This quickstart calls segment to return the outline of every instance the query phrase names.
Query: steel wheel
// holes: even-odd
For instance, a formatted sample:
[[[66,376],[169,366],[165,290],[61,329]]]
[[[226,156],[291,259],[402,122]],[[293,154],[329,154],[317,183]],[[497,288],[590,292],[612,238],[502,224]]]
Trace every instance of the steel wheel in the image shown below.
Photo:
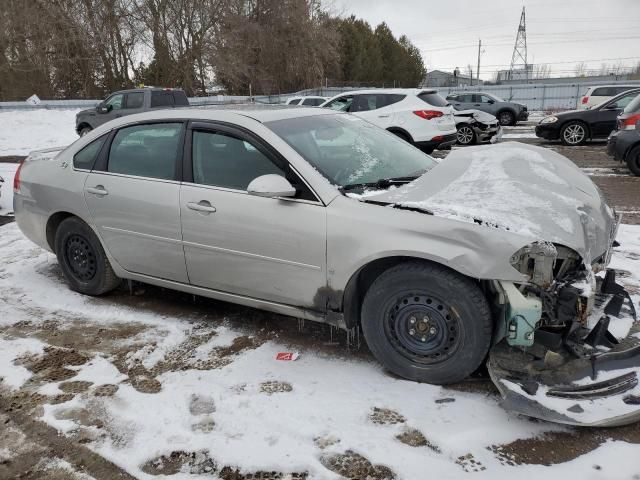
[[[568,125],[563,129],[562,136],[563,141],[568,145],[579,145],[585,141],[586,137],[586,131],[585,127],[581,124],[577,123],[573,123]]]
[[[515,124],[514,120],[515,120],[514,114],[508,111],[504,111],[499,113],[498,119],[501,125],[505,126],[509,126]]]
[[[458,129],[457,134],[457,140],[459,144],[464,145],[468,145],[472,143],[475,135],[473,129],[467,125],[463,125]]]
[[[397,299],[387,312],[387,321],[385,327],[385,333],[394,349],[404,357],[414,362],[426,365],[438,363],[446,360],[455,353],[459,342],[459,318],[445,302],[431,296],[417,293],[410,293]]]
[[[86,282],[94,278],[97,270],[96,258],[96,254],[90,243],[82,236],[75,234],[68,237],[65,246],[65,259],[73,275],[79,280]]]

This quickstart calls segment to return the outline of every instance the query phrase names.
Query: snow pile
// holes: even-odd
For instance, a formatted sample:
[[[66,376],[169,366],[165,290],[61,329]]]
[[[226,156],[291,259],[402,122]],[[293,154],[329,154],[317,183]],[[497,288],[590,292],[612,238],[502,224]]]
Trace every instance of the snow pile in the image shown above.
[[[18,163],[4,163],[0,162],[0,176],[4,179],[4,183],[0,187],[0,216],[10,214],[13,210],[13,178],[18,167]]]
[[[31,151],[46,148],[66,146],[74,142],[79,137],[75,130],[75,119],[78,109],[69,110],[55,109],[35,109],[31,110],[16,110],[10,111],[0,110],[0,156],[8,156],[12,155],[25,156]]]

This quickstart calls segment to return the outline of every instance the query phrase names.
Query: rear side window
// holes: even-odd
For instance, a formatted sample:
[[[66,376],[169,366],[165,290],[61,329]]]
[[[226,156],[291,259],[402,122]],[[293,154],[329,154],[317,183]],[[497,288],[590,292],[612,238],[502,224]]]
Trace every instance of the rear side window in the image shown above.
[[[184,91],[179,90],[175,90],[171,93],[173,93],[174,103],[175,106],[188,106],[189,104],[188,99]]]
[[[301,99],[294,99],[289,102],[289,105],[298,105],[300,103]]]
[[[436,93],[427,93],[425,92],[418,95],[418,99],[419,98],[426,103],[432,106],[438,107],[442,107],[446,106],[448,102],[442,97]]]
[[[151,107],[166,107],[174,105],[174,98],[171,91],[151,91]]]
[[[182,123],[164,123],[162,124],[138,125],[120,129],[116,134],[112,142],[109,154],[107,172],[162,179],[175,179],[176,160],[181,149]]]
[[[103,135],[103,136],[95,140],[87,145],[81,150],[74,155],[73,160],[74,168],[81,169],[91,170],[104,143],[107,135]]]
[[[129,109],[142,108],[144,100],[144,92],[135,92],[133,93],[128,93],[126,96],[126,104],[125,108]]]

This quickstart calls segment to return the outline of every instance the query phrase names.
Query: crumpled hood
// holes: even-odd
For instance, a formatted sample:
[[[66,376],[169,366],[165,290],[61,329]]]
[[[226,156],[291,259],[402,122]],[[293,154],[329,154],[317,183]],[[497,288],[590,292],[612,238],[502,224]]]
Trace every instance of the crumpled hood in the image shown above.
[[[464,117],[472,117],[478,121],[487,124],[493,123],[497,122],[497,118],[490,114],[479,110],[473,109],[468,109],[466,110],[462,110],[454,111],[454,115],[456,118],[456,120],[462,119]]]
[[[571,161],[552,150],[516,142],[509,142],[494,145],[473,147],[455,150],[434,168],[413,182],[396,189],[366,196],[367,201],[381,202],[424,211],[434,215],[478,224],[478,228],[496,228],[539,240],[549,241],[572,248],[591,263],[609,249],[615,228],[614,212],[604,201],[599,190],[588,177]]]

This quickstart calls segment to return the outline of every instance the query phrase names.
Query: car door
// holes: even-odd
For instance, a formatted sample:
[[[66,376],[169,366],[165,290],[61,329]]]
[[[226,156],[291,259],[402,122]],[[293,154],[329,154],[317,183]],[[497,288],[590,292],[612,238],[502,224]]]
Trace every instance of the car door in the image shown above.
[[[454,103],[454,107],[458,110],[465,110],[473,108],[473,104],[474,104],[473,100],[474,94],[459,94],[457,100],[458,101]]]
[[[108,110],[104,113],[102,113],[98,110],[96,117],[96,124],[94,128],[116,118],[121,117],[121,111],[124,105],[124,93],[115,93],[110,96],[103,102],[102,102],[101,106],[107,107]]]
[[[389,127],[393,119],[393,109],[390,105],[386,94],[355,94],[353,102],[348,111],[359,116],[364,119],[382,128]]]
[[[638,95],[637,91],[620,96],[616,99],[613,99],[600,107],[597,112],[595,119],[591,126],[593,137],[606,137],[615,129],[617,117],[628,104]]]
[[[490,114],[496,116],[498,109],[498,105],[496,101],[492,98],[487,95],[481,94],[483,95],[474,95],[474,97],[479,97],[473,99],[478,101],[477,102],[474,107],[475,108]]]
[[[324,306],[317,295],[326,284],[326,209],[283,158],[277,155],[251,134],[227,124],[194,123],[188,130],[185,176],[180,195],[183,245],[190,282],[194,285],[253,298],[322,310]],[[252,180],[266,174],[285,175],[298,190],[297,198],[285,199],[261,197],[247,194],[247,186]]]
[[[185,127],[184,122],[173,122],[167,123],[145,123],[124,127],[110,134],[107,147],[103,149],[93,169],[85,179],[84,196],[92,218],[105,247],[119,264],[127,271],[185,283],[188,282],[181,236],[179,200],[180,184],[177,180],[180,168]]]
[[[144,111],[144,92],[129,92],[125,94],[124,107],[121,111],[121,115],[129,115],[137,113],[140,113]]]

